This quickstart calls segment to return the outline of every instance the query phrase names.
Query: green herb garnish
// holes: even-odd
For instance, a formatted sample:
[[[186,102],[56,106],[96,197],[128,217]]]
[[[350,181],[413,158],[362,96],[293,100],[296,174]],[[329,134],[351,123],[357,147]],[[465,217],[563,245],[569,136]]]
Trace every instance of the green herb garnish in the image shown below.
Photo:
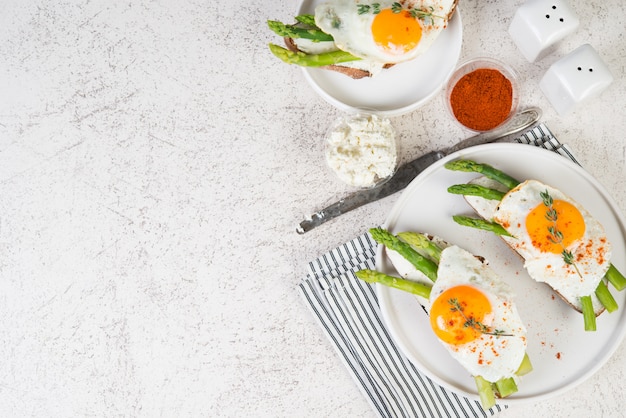
[[[512,334],[506,334],[506,331],[502,330],[494,329],[489,327],[472,317],[469,317],[465,315],[463,307],[457,298],[448,299],[448,303],[452,306],[450,307],[451,312],[458,312],[463,318],[465,320],[464,327],[468,328],[472,328],[482,333],[483,334],[499,336],[512,336]]]
[[[422,20],[426,24],[434,25],[434,18],[444,19],[444,17],[433,14],[434,9],[431,5],[428,9],[408,8],[406,10],[400,2],[394,2],[391,7],[392,12],[397,14],[405,10],[414,18]],[[374,3],[370,4],[357,4],[357,11],[359,15],[367,14],[368,13],[377,14],[381,12],[380,3]]]
[[[393,13],[397,13],[396,14],[402,11],[403,7],[399,2],[394,2],[392,5],[391,9]]]
[[[376,14],[380,13],[380,4],[378,3],[372,3],[371,5],[361,4],[357,5],[357,10],[359,15],[370,13]]]
[[[575,262],[573,253],[565,248],[563,244],[563,236],[562,232],[558,230],[557,225],[558,215],[556,210],[553,206],[553,199],[547,190],[539,193],[543,203],[548,209],[546,212],[545,216],[548,221],[552,222],[552,225],[548,227],[548,232],[551,234],[549,238],[552,243],[561,245],[563,259],[565,263],[574,267],[578,275],[582,278],[582,276]]]

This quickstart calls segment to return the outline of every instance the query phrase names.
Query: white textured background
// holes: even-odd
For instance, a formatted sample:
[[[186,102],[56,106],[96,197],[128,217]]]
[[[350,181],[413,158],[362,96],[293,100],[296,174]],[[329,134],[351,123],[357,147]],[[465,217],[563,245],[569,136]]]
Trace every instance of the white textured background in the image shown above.
[[[67,0],[63,1],[7,0],[0,1],[0,359],[0,416],[66,417],[71,416],[372,416],[372,412],[295,291],[307,261],[383,221],[398,195],[359,209],[300,237],[294,229],[303,216],[347,192],[324,168],[320,137],[339,112],[314,94],[297,68],[281,64],[269,52],[266,45],[277,40],[264,24],[267,19],[291,20],[298,1],[258,1],[248,2],[176,0]],[[581,27],[544,60],[530,65],[516,50],[506,31],[519,1],[461,1],[464,27],[463,57],[487,54],[514,64],[524,76],[523,104],[543,107],[546,123],[561,141],[569,144],[582,164],[612,193],[622,210],[626,210],[626,176],[624,131],[626,41],[623,29],[626,7],[620,0],[570,1],[581,17]],[[558,117],[537,88],[539,79],[553,61],[587,41],[600,52],[617,80],[601,97],[566,117]],[[508,409],[502,417],[622,417],[626,367],[624,345],[593,378],[569,393],[541,403]],[[404,161],[467,136],[447,116],[439,97],[416,112],[393,119],[400,129]]]

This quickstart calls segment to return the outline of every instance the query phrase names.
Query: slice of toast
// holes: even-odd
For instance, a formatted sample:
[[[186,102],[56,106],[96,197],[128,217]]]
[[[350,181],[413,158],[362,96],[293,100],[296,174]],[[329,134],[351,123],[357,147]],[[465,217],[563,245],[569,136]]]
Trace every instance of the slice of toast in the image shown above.
[[[499,201],[493,200],[488,200],[480,197],[472,196],[463,196],[471,208],[482,218],[488,221],[493,221],[492,217],[497,208]],[[479,177],[469,182],[473,184],[478,184],[493,189],[499,190],[504,192],[508,191],[499,183],[485,177]],[[551,288],[564,302],[577,311],[582,313],[582,306],[579,300],[570,300],[555,289]],[[595,294],[596,293],[592,293],[591,298],[596,317],[600,315],[605,309]],[[516,238],[501,236],[502,240],[517,254],[523,259],[521,255],[515,251],[515,246],[511,244],[515,241]]]

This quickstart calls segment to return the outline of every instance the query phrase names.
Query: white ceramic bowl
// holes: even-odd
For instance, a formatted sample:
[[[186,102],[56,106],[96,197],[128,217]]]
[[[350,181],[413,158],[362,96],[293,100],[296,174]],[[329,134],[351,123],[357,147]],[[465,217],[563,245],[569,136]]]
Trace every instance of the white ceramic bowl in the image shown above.
[[[396,65],[371,78],[365,78],[356,80],[337,72],[311,67],[302,67],[306,81],[326,102],[343,111],[352,112],[360,108],[375,108],[379,114],[392,117],[409,113],[423,106],[443,90],[446,82],[457,65],[461,52],[463,32],[460,8],[458,6],[445,31],[443,31],[425,54],[413,60]],[[303,0],[295,13],[300,14],[314,14],[315,7],[325,0]]]

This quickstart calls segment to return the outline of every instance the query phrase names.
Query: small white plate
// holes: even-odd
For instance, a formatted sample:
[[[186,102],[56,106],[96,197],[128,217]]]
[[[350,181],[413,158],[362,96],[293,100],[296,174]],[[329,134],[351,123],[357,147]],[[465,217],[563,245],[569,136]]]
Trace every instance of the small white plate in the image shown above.
[[[453,184],[465,183],[478,175],[444,169],[444,164],[452,159],[466,158],[490,164],[520,180],[533,178],[558,188],[587,208],[593,216],[603,223],[613,247],[612,262],[622,273],[626,273],[626,223],[615,203],[603,187],[579,166],[559,154],[532,146],[516,144],[487,144],[460,151],[437,162],[423,172],[409,185],[391,211],[385,225],[391,232],[414,231],[434,234],[475,254],[486,257],[491,267],[513,287],[520,316],[527,326],[528,346],[527,350],[534,368],[531,373],[521,378],[518,392],[502,401],[507,404],[541,400],[557,395],[571,389],[593,375],[610,357],[621,343],[626,331],[626,291],[618,292],[608,285],[620,308],[614,313],[605,312],[597,317],[597,332],[585,332],[582,315],[570,308],[545,285],[534,282],[526,273],[522,260],[497,237],[491,233],[457,225],[451,218],[456,214],[475,215],[461,196],[449,194],[446,189]],[[473,379],[447,352],[433,334],[426,314],[413,295],[379,285],[377,291],[384,320],[394,339],[407,357],[423,372],[443,387],[472,398],[478,398]],[[390,274],[397,274],[384,255],[384,250],[379,247],[376,258],[377,269]]]
[[[454,70],[458,62],[462,44],[462,23],[458,6],[449,24],[425,54],[411,61],[395,65],[374,77],[356,80],[334,71],[303,67],[305,78],[317,93],[330,104],[342,110],[351,111],[365,108],[374,109],[387,116],[398,116],[413,111],[426,103],[440,91]],[[304,0],[296,12],[300,14],[313,14],[315,7],[324,0]]]

